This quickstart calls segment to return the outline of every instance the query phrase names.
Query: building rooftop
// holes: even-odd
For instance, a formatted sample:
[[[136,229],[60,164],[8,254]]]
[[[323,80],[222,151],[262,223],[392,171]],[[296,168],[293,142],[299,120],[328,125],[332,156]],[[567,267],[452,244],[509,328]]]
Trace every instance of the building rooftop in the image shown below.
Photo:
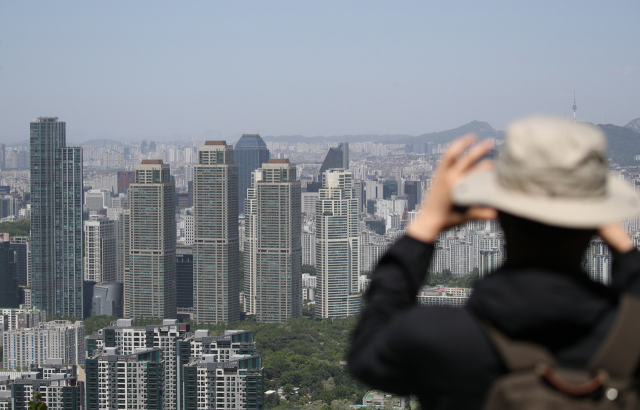
[[[268,163],[290,163],[289,159],[279,159],[273,158],[268,160]]]
[[[227,145],[225,140],[221,140],[223,141],[205,141],[205,145]]]
[[[234,149],[243,148],[267,148],[266,144],[259,134],[243,134],[242,136],[236,144]]]
[[[141,162],[141,164],[163,164],[163,160],[161,159],[143,159]]]

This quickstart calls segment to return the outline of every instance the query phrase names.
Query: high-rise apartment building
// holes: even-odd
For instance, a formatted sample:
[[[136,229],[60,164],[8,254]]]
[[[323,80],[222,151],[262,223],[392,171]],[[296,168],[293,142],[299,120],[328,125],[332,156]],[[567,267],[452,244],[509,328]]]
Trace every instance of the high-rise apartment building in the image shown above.
[[[108,219],[102,215],[92,215],[89,220],[84,222],[85,255],[84,258],[84,275],[85,281],[91,281],[99,283],[117,281],[117,221]]]
[[[238,165],[238,213],[244,212],[244,202],[247,195],[247,189],[251,187],[252,172],[259,168],[268,161],[270,156],[269,151],[265,143],[259,134],[243,134],[234,147],[234,160]]]
[[[148,159],[135,167],[135,183],[131,183],[128,190],[129,209],[124,211],[125,259],[124,283],[125,317],[132,318],[142,317],[159,319],[176,317],[176,255],[175,184],[171,181],[169,164],[164,164],[162,160]]]
[[[285,322],[288,318],[301,316],[301,268],[302,260],[301,237],[301,186],[296,174],[296,166],[287,159],[271,159],[253,174],[253,186],[248,191],[245,207],[245,228],[244,261],[245,267],[244,292],[246,305],[243,310],[254,315],[259,322]]]
[[[83,184],[83,165],[82,149],[78,147],[66,147],[66,123],[58,121],[58,117],[40,117],[30,123],[30,148],[31,156],[30,165],[32,281],[32,302],[34,307],[45,310],[51,315],[83,318],[82,202]]]
[[[345,317],[360,313],[362,301],[358,286],[359,268],[358,202],[355,193],[353,184],[352,173],[341,169],[330,169],[323,174],[323,184],[319,192],[316,211],[316,261],[317,285],[315,298],[316,306],[316,318],[332,318]]]
[[[225,141],[207,141],[204,146],[198,146],[198,163],[194,165],[193,178],[193,220],[194,228],[193,251],[193,295],[194,321],[201,323],[235,323],[239,318],[239,266],[238,199],[238,165],[233,162],[234,158],[233,146],[227,145]]]

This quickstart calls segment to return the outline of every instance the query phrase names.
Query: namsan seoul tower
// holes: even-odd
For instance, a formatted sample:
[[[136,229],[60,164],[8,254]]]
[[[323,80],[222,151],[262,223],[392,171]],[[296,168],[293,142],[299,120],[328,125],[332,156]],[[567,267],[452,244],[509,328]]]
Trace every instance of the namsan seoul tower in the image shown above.
[[[574,115],[573,120],[574,118],[574,124],[576,120],[576,111],[577,107],[575,99],[575,91],[574,93],[574,97],[573,110]]]

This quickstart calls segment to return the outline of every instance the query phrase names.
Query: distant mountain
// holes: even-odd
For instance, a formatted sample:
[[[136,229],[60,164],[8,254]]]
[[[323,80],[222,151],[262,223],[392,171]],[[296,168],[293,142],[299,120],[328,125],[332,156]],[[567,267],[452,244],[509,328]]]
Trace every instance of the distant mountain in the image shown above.
[[[635,155],[640,155],[640,133],[627,126],[623,127],[609,124],[599,124],[598,127],[605,133],[608,142],[609,156],[613,162],[621,166],[627,166],[640,165],[635,159]]]
[[[493,129],[488,123],[475,120],[454,129],[438,132],[424,134],[419,136],[406,139],[398,142],[406,143],[421,142],[421,141],[437,143],[446,143],[466,134],[471,133],[475,133],[480,139],[489,138],[496,138],[500,139],[504,138],[504,133],[505,132]]]
[[[367,134],[363,135],[353,135],[333,136],[327,137],[321,136],[311,137],[307,137],[299,135],[289,136],[261,136],[266,141],[296,143],[308,143],[315,144],[325,142],[344,142],[355,143],[372,141],[373,142],[385,142],[394,143],[401,139],[411,138],[411,135],[398,134],[390,135],[386,134],[384,135]]]
[[[637,132],[640,132],[640,118],[636,118],[628,123],[629,124],[625,125],[625,128],[629,128],[632,129]]]

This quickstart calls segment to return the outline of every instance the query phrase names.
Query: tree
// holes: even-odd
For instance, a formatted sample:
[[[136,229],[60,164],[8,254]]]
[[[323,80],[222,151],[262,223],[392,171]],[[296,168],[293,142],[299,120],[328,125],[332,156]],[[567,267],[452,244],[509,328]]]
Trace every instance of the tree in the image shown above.
[[[30,236],[30,219],[20,219],[14,222],[4,222],[0,223],[0,232],[9,233],[10,237],[19,236]]]
[[[42,402],[42,398],[41,394],[37,394],[33,395],[33,400],[28,402],[28,409],[31,410],[47,410],[48,408],[44,402]]]
[[[311,265],[302,265],[302,269],[301,272],[313,275],[316,275],[316,271],[315,266]]]

